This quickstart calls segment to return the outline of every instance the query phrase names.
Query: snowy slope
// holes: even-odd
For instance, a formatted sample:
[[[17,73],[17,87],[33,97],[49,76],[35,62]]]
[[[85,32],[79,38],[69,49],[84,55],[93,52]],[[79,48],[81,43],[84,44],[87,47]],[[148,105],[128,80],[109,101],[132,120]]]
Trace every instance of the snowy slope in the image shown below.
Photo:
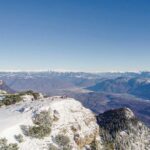
[[[0,108],[0,138],[5,138],[11,143],[16,143],[19,145],[19,149],[22,150],[29,150],[27,149],[34,150],[44,150],[48,149],[48,144],[52,143],[55,145],[54,137],[59,134],[63,134],[68,136],[70,140],[70,145],[72,145],[73,149],[76,150],[80,147],[85,148],[83,147],[89,144],[96,139],[99,140],[99,130],[95,117],[91,111],[85,108],[78,102],[73,99],[69,98],[53,97],[49,97],[51,98],[47,98],[36,101],[27,100],[24,102],[6,107]],[[54,116],[56,111],[59,119],[53,123],[51,128],[52,130],[49,136],[42,139],[33,138],[26,136],[24,136],[20,127],[20,126],[25,125],[33,125],[32,118],[34,114],[37,114],[45,110],[50,110],[52,116]],[[14,136],[19,134],[22,134],[24,137],[24,142],[22,143],[17,143],[17,142]],[[74,139],[75,135],[79,135],[79,138],[80,144],[77,144]],[[76,132],[72,131],[72,127],[76,129]]]

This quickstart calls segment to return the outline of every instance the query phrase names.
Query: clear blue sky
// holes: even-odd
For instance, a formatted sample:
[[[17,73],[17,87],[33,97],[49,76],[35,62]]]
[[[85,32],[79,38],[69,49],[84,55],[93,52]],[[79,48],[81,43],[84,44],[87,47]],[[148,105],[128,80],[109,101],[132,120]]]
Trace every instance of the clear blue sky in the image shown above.
[[[62,69],[88,71],[113,71],[150,70],[150,0],[0,0],[0,70],[7,69]]]

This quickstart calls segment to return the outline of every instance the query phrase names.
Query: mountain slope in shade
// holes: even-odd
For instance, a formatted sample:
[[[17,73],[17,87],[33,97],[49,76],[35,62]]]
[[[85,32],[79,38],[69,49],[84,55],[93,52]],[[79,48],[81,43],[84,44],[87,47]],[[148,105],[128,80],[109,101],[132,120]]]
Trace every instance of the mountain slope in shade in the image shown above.
[[[130,78],[118,77],[120,78],[112,79],[107,79],[103,81],[98,83],[93,86],[88,87],[87,89],[90,90],[98,92],[103,92],[120,93],[125,93],[132,94],[138,97],[140,97],[146,99],[150,99],[150,78]]]
[[[121,94],[115,93],[97,92],[82,92],[78,93],[68,91],[63,94],[68,93],[66,94],[70,97],[72,97],[78,100],[87,108],[91,109],[94,113],[99,114],[111,109],[115,109],[123,107],[127,107],[131,109],[136,115],[141,120],[146,124],[149,126],[150,126],[150,102],[148,99],[147,101],[143,99],[138,98],[133,95],[120,93]]]
[[[127,108],[119,108],[121,109],[110,110],[101,114],[97,116],[98,123],[100,127],[100,135],[103,141],[105,147],[109,147],[109,150],[113,149],[128,150],[133,150],[131,149],[138,150],[146,150],[150,149],[150,129],[137,119],[131,110]]]

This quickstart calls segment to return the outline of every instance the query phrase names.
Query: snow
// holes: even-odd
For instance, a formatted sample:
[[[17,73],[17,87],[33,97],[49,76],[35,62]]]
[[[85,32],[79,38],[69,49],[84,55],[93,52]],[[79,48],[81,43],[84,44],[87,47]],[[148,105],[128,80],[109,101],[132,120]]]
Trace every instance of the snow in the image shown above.
[[[26,95],[28,94],[24,95],[23,94],[22,99],[25,101],[30,101],[34,99],[33,95]]]
[[[6,96],[0,95],[0,101],[4,99],[5,97]]]
[[[128,108],[125,108],[125,114],[128,119],[135,117],[133,112]]]
[[[18,143],[20,150],[28,150],[30,147],[30,150],[42,150],[47,149],[47,145],[50,143],[54,143],[55,145],[54,138],[52,138],[61,133],[66,134],[70,139],[71,144],[74,148],[74,150],[77,150],[77,146],[74,140],[74,133],[71,128],[72,126],[77,129],[77,133],[81,136],[79,137],[83,138],[90,135],[95,133],[98,129],[94,115],[91,111],[83,107],[80,102],[77,101],[71,98],[63,98],[58,96],[40,99],[41,100],[32,101],[31,97],[27,96],[25,96],[25,101],[17,104],[6,107],[0,108],[0,138],[5,138],[11,143],[17,143],[16,139],[14,137],[15,135],[22,134],[24,137],[24,142],[22,143]],[[59,118],[58,121],[53,122],[52,127],[52,131],[50,135],[41,140],[24,136],[20,127],[22,125],[33,125],[32,118],[35,113],[39,113],[44,110],[50,110],[50,113],[53,117],[56,112]]]
[[[8,94],[7,93],[7,92],[3,90],[0,90],[0,95]]]

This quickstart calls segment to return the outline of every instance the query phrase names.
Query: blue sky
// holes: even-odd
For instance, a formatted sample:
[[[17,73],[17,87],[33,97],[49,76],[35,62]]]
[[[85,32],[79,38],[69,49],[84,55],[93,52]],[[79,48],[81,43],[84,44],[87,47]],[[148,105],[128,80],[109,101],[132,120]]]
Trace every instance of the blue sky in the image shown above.
[[[0,70],[16,69],[23,70],[54,69],[88,71],[127,71],[150,70],[150,1],[148,0],[1,0],[0,3]]]

